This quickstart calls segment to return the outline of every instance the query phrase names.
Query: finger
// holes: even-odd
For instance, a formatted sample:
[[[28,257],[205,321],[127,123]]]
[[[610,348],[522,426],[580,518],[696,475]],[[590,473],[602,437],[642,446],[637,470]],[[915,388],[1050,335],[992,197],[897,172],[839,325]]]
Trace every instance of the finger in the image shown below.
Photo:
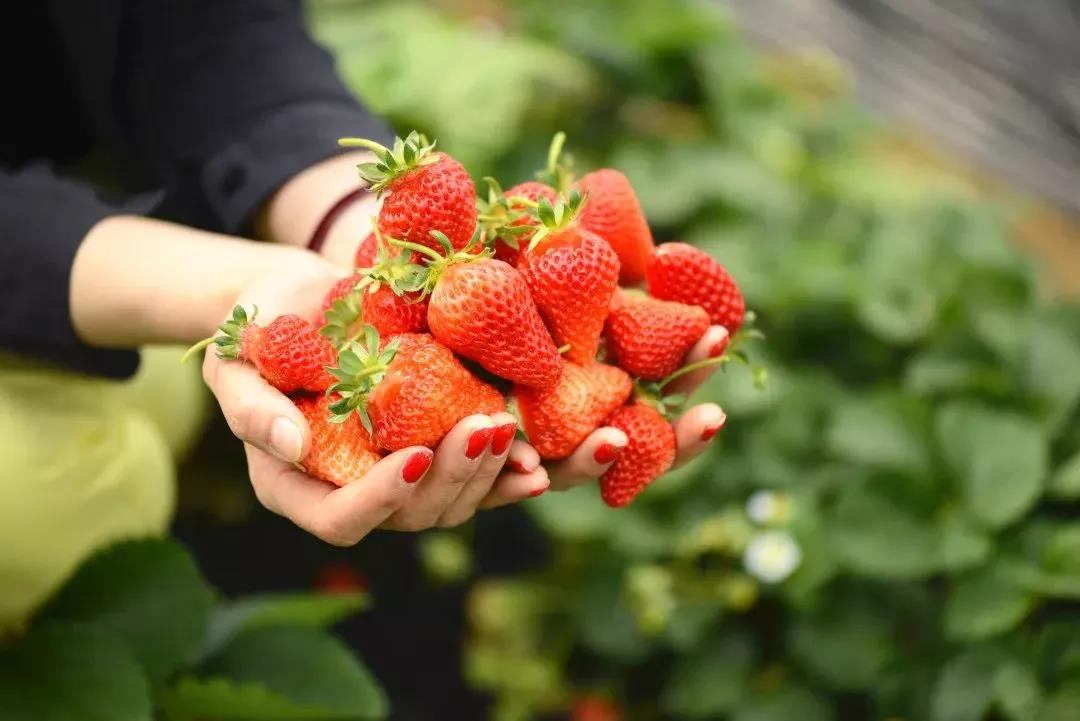
[[[490,444],[478,469],[440,517],[438,525],[445,527],[452,527],[460,525],[470,519],[474,514],[480,501],[487,495],[506,462],[517,428],[516,419],[510,413],[502,412],[491,416],[494,428]]]
[[[709,327],[688,353],[684,363],[686,365],[707,359],[721,356],[727,348],[729,341],[728,331],[722,326],[716,325]],[[714,365],[699,369],[677,379],[670,384],[664,389],[666,393],[683,393],[690,394],[708,380],[718,367]]]
[[[411,447],[387,456],[374,465],[361,480],[340,488],[308,476],[296,468],[251,445],[245,445],[253,487],[260,502],[270,510],[288,518],[302,528],[328,543],[339,546],[351,546],[382,524],[395,512],[403,506],[418,487],[418,482],[429,470],[433,456],[432,450],[422,447]]]
[[[726,422],[726,415],[720,407],[713,403],[706,403],[692,407],[681,416],[674,424],[677,446],[675,466],[684,464],[705,450],[711,440]]]
[[[488,494],[479,504],[480,510],[487,510],[541,495],[550,487],[550,481],[544,466],[538,466],[531,473],[519,473],[512,471],[507,471],[499,475]]]
[[[454,426],[438,445],[431,468],[424,481],[412,496],[407,505],[394,514],[387,527],[398,530],[417,531],[435,526],[442,515],[474,476],[485,460],[495,427],[490,417],[482,414],[476,414],[467,417]]]
[[[608,469],[628,443],[628,438],[622,430],[607,425],[592,432],[569,457],[550,466],[548,470],[553,490],[562,490],[582,484],[599,477]]]
[[[505,465],[505,469],[517,473],[527,474],[533,472],[541,463],[541,459],[537,451],[527,442],[520,440],[515,440],[511,445]]]
[[[203,362],[203,378],[216,398],[231,430],[240,439],[287,462],[298,462],[306,453],[309,446],[309,430],[305,418],[289,399],[266,382],[253,367],[246,363],[221,359],[209,351]]]

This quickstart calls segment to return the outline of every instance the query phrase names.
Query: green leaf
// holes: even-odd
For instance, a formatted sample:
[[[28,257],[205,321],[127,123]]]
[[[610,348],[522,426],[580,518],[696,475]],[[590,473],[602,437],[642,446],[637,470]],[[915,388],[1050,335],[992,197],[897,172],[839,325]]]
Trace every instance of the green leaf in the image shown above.
[[[777,692],[752,697],[739,707],[731,717],[732,721],[817,721],[831,721],[835,718],[832,708],[824,700],[807,689],[789,686]]]
[[[207,645],[207,653],[213,653],[241,633],[261,628],[280,626],[297,626],[319,628],[330,626],[368,606],[369,599],[366,593],[360,592],[316,594],[295,593],[254,596],[223,604],[216,609],[210,623]]]
[[[141,540],[121,543],[96,555],[83,564],[42,611],[39,618],[87,623],[114,635],[128,645],[153,682],[159,681],[179,667],[194,660],[204,644],[213,596],[187,552],[171,540]]]
[[[125,644],[97,628],[54,623],[47,623],[33,629],[24,637],[0,650],[0,718],[9,721],[151,721],[152,711],[148,681],[143,671]]]
[[[1047,323],[1036,323],[1030,330],[1024,348],[1024,356],[1022,362],[1022,374],[1024,385],[1046,420],[1048,429],[1053,430],[1058,428],[1068,419],[1080,400],[1080,344],[1072,334]]]
[[[838,690],[858,690],[872,687],[878,676],[893,657],[895,651],[888,619],[878,601],[848,593],[835,595],[816,615],[797,617],[791,630],[791,654],[817,677],[823,679],[830,688]]]
[[[954,572],[980,565],[989,557],[993,547],[990,536],[984,531],[976,526],[966,517],[957,513],[949,513],[940,519],[940,551],[942,568]]]
[[[650,642],[638,629],[636,620],[627,602],[623,589],[623,568],[611,559],[598,564],[588,575],[579,600],[579,629],[582,641],[593,650],[618,662],[627,663],[642,659],[649,652]]]
[[[843,459],[872,466],[920,471],[928,466],[929,450],[925,433],[927,414],[922,405],[907,398],[888,395],[874,395],[850,399],[837,408],[828,427],[826,441],[831,451]]]
[[[1039,721],[1075,721],[1080,713],[1080,686],[1073,685],[1060,690],[1046,700],[1035,719]]]
[[[994,680],[994,688],[997,705],[1006,716],[1013,721],[1026,721],[1037,716],[1041,706],[1043,692],[1033,670],[1026,665],[1014,660],[1006,662],[998,671]]]
[[[753,644],[749,638],[739,635],[728,635],[708,639],[694,652],[679,656],[667,682],[661,698],[662,708],[675,717],[689,719],[710,718],[736,710],[747,690],[753,661]]]
[[[865,482],[847,487],[842,493],[833,514],[830,537],[832,549],[839,560],[852,571],[871,576],[890,578],[906,578],[923,576],[936,570],[940,564],[939,533],[921,511],[903,503],[889,493],[888,481]]]
[[[1010,630],[1020,623],[1033,606],[1035,599],[994,565],[967,574],[957,579],[951,589],[945,605],[944,620],[946,634],[953,639],[971,641],[986,639]]]
[[[1058,498],[1070,500],[1080,498],[1080,452],[1077,452],[1058,467],[1051,477],[1048,486],[1049,493]]]
[[[985,649],[972,649],[948,662],[938,680],[931,699],[931,721],[980,721],[991,705],[994,695],[994,681],[1001,663],[1000,655]]]
[[[946,462],[959,482],[962,497],[969,512],[978,521],[995,528],[1010,524],[1029,510],[1041,494],[1048,467],[1048,444],[1046,436],[1039,426],[1025,417],[963,402],[955,402],[941,408],[936,419],[937,435]]]
[[[163,705],[171,716],[181,719],[286,721],[380,719],[388,713],[385,696],[371,675],[338,640],[320,631],[310,628],[265,627],[239,635],[203,665],[197,675],[182,679],[166,693]]]

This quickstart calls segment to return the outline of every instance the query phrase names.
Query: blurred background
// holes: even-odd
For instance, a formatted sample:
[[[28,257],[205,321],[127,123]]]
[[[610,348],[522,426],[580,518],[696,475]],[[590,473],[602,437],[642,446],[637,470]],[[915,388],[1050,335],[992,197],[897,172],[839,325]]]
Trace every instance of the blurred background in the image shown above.
[[[565,129],[578,168],[617,166],[633,181],[658,240],[686,240],[711,252],[736,276],[768,339],[753,350],[771,378],[761,393],[733,366],[700,393],[724,406],[731,420],[708,453],[659,482],[624,511],[606,509],[592,486],[484,514],[465,528],[418,535],[378,534],[351,550],[332,549],[258,507],[246,481],[242,454],[222,422],[193,409],[175,531],[211,583],[228,595],[279,590],[368,591],[373,608],[337,627],[387,692],[394,721],[477,720],[670,721],[701,718],[740,721],[1075,721],[1080,718],[1080,336],[1080,232],[1072,215],[1078,209],[1077,16],[1071,3],[738,0],[729,4],[678,0],[369,0],[308,0],[309,21],[360,98],[403,130],[424,129],[475,173],[513,185],[541,166],[553,132]]]

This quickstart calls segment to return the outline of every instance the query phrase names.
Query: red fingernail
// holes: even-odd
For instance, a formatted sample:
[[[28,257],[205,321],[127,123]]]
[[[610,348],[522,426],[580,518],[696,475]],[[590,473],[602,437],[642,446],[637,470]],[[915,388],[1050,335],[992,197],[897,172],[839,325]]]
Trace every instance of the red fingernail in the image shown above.
[[[466,457],[470,459],[475,459],[486,449],[492,438],[494,428],[489,427],[474,431],[469,438],[466,451]]]
[[[623,448],[610,443],[604,443],[597,448],[594,453],[594,461],[599,464],[607,464],[616,460],[621,452]]]
[[[533,469],[527,468],[522,464],[515,460],[508,460],[506,463],[507,468],[513,472],[524,474],[531,473]]]
[[[549,487],[545,486],[540,488],[534,490],[534,491],[530,492],[529,497],[537,497],[545,493],[548,488]]]
[[[511,423],[497,427],[494,432],[491,448],[494,455],[501,455],[506,451],[513,439],[516,428],[515,424]]]
[[[701,438],[702,442],[706,442],[712,439],[723,426],[726,418],[718,424],[713,426],[707,427],[702,431]]]
[[[426,472],[432,463],[433,453],[431,450],[426,449],[416,452],[407,459],[402,468],[402,477],[405,483],[416,483]]]
[[[726,350],[729,344],[730,337],[726,334],[725,337],[713,345],[709,352],[709,358],[715,358],[721,356]]]

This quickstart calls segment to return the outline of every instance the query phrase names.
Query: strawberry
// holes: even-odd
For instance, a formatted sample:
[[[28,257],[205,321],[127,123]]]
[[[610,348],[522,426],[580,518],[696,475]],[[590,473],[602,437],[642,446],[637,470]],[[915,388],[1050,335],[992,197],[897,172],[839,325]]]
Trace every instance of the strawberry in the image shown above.
[[[619,268],[618,257],[607,242],[595,234],[580,227],[575,216],[581,197],[572,193],[569,206],[558,201],[554,209],[543,199],[541,207],[544,226],[535,234],[529,247],[520,252],[518,267],[557,345],[568,346],[565,357],[582,365],[595,360],[600,338],[611,300],[618,284]]]
[[[324,324],[332,322],[332,315],[330,313],[335,303],[340,300],[346,300],[349,295],[355,290],[363,277],[357,273],[339,280],[328,290],[322,302],[317,323]]]
[[[615,410],[625,403],[632,390],[632,382],[629,376],[617,367],[591,362],[583,366],[566,360],[558,383],[550,389],[544,390],[518,386],[513,392],[524,428],[530,442],[543,459],[550,460],[566,457]]]
[[[582,696],[575,699],[571,709],[569,721],[623,721],[625,716],[621,707],[617,704],[605,698],[597,696]]]
[[[505,410],[505,404],[500,393],[471,374],[450,351],[428,334],[401,334],[381,344],[378,335],[369,326],[364,345],[353,342],[339,355],[339,367],[331,370],[340,381],[331,389],[341,394],[342,400],[331,406],[336,419],[356,420],[351,411],[358,410],[360,423],[370,426],[373,439],[378,447],[392,451],[414,445],[436,446],[451,428],[464,417],[477,413],[490,414]]]
[[[221,334],[201,342],[192,348],[189,353],[213,343],[218,346],[217,354],[220,358],[245,360],[252,363],[267,382],[285,394],[301,390],[316,392],[324,391],[334,381],[325,369],[333,365],[336,359],[333,346],[327,339],[320,335],[316,326],[293,314],[280,316],[264,327],[253,324],[257,310],[249,318],[245,309],[239,305],[234,308],[231,319],[220,326]]]
[[[557,194],[555,190],[546,184],[536,181],[525,181],[507,190],[505,194],[506,198],[522,198],[538,203],[542,198],[552,204],[556,202]],[[508,245],[506,241],[500,238],[495,245],[495,257],[512,265],[516,265],[520,249]],[[521,204],[511,203],[509,207],[512,213],[519,213],[519,217],[510,222],[510,227],[519,227],[533,224],[531,217],[525,212],[526,208]],[[523,233],[516,238],[519,245],[529,243],[531,233]]]
[[[363,293],[361,303],[361,315],[363,322],[371,324],[383,337],[403,333],[427,332],[427,314],[428,304],[427,299],[422,299],[415,293],[398,296],[387,283],[377,283],[367,288]]]
[[[734,279],[725,268],[707,253],[686,243],[673,242],[660,245],[650,256],[646,272],[649,294],[657,298],[701,307],[708,313],[713,324],[722,325],[733,335],[741,326],[745,315],[745,302]]]
[[[554,189],[542,183],[531,181],[521,183],[505,192],[493,178],[486,178],[489,187],[486,197],[478,199],[478,219],[488,243],[494,250],[494,257],[512,265],[516,265],[519,249],[530,240],[533,231],[532,226],[537,225],[534,212],[530,211],[531,205],[543,197],[550,203],[555,203],[556,193]]]
[[[648,297],[635,297],[627,294],[608,317],[606,327],[607,350],[614,356],[614,361],[631,375],[646,380],[658,380],[671,374],[681,366],[687,353],[709,327],[709,316],[702,308]]]
[[[589,197],[581,218],[582,227],[595,233],[608,241],[617,254],[621,263],[620,279],[624,285],[636,285],[645,279],[647,262],[654,247],[653,238],[637,197],[627,178],[619,171],[612,169],[601,169],[584,175],[577,184],[578,189]]]
[[[373,230],[363,239],[357,248],[354,259],[354,267],[359,269],[372,267],[376,264],[379,254],[379,248],[375,232]]]
[[[627,436],[629,442],[614,463],[600,478],[601,497],[610,507],[621,507],[628,504],[655,479],[669,470],[674,461],[676,449],[676,438],[670,423],[655,409],[641,402],[618,408],[607,420],[606,425],[621,429]]]
[[[415,265],[393,282],[397,293],[420,292],[422,298],[430,295],[427,319],[432,334],[442,343],[458,354],[474,361],[491,373],[518,384],[544,388],[554,385],[562,368],[558,350],[546,328],[521,274],[507,263],[490,258],[490,249],[477,254],[473,242],[455,253],[447,238],[438,233],[433,233],[443,247],[445,256],[423,246],[401,241],[390,242],[426,256],[424,266]]]
[[[342,486],[361,479],[381,457],[370,436],[357,417],[349,418],[340,423],[331,423],[331,398],[325,394],[313,395],[300,395],[292,398],[294,403],[308,421],[311,441],[309,451],[301,462],[307,473],[319,479]]]
[[[451,156],[434,150],[436,145],[414,131],[406,139],[396,138],[393,150],[366,139],[345,138],[338,142],[343,145],[367,148],[375,152],[378,161],[359,165],[360,176],[378,196],[386,195],[377,219],[378,230],[385,236],[437,248],[430,235],[431,230],[438,231],[447,237],[455,249],[462,249],[473,236],[477,221],[476,196],[474,184],[464,167]]]

